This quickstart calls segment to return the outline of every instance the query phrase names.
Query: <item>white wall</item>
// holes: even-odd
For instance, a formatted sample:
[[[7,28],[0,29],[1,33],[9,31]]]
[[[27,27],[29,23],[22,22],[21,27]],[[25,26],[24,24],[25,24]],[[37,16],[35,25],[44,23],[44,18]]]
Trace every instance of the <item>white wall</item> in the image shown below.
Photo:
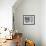
[[[41,36],[42,40],[41,38],[42,42],[42,46],[46,46],[46,0],[42,0],[41,3],[42,4],[41,7]]]
[[[41,46],[41,0],[23,0],[22,4],[21,2],[20,4],[17,8],[15,4],[14,6],[16,7],[13,8],[14,12],[15,19],[14,17],[15,21],[15,29],[19,30],[18,31],[18,32],[22,32],[24,35],[23,34],[24,38],[28,37],[26,38],[31,39],[35,41],[36,45],[37,46]],[[35,25],[23,25],[23,15],[35,15]]]
[[[10,29],[12,28],[12,8],[13,4],[17,1],[15,0],[0,0],[0,27],[6,27]]]

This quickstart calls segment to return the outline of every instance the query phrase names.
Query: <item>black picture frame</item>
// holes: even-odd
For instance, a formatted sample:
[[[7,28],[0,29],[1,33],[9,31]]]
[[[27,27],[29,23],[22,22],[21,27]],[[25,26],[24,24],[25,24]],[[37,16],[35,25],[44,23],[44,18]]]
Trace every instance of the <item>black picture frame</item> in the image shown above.
[[[23,15],[23,24],[26,25],[35,25],[35,15]]]

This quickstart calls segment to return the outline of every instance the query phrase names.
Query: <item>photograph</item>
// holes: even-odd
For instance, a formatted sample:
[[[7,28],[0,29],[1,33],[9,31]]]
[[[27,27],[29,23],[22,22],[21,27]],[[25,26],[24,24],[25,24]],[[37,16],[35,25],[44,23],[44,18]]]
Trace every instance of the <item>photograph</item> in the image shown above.
[[[34,25],[35,23],[35,15],[24,15],[23,18],[23,24],[26,25]]]

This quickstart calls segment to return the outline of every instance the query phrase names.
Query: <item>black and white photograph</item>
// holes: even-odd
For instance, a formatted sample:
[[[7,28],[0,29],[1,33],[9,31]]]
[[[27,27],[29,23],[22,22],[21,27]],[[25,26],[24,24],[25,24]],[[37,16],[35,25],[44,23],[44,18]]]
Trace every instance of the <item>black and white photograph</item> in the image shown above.
[[[26,25],[34,25],[35,23],[35,15],[24,15],[23,18],[23,24]]]

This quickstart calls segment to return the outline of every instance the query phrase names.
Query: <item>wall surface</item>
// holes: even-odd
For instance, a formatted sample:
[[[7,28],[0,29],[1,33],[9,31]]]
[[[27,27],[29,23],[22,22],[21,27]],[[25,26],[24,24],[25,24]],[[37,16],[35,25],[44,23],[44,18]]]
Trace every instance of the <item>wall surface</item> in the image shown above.
[[[15,17],[14,19],[15,19],[14,25],[15,23],[15,29],[17,29],[19,33],[20,32],[21,32],[25,35],[22,35],[26,38],[27,37],[29,39],[33,39],[35,42],[36,46],[42,46],[46,46],[46,0],[24,0],[19,4],[21,5],[16,4],[18,3],[14,4],[13,8],[13,12]],[[33,15],[31,14],[35,15],[35,25],[23,25],[23,15]],[[28,35],[27,36],[27,34],[28,34]],[[40,44],[41,44],[42,45],[40,45]]]
[[[36,46],[41,46],[41,0],[23,0],[23,3],[22,1],[18,7],[17,8],[15,4],[14,6],[16,7],[13,8],[14,15],[14,17],[15,23],[14,21],[15,27],[15,29],[19,30],[18,31],[18,32],[22,32],[23,33],[23,37],[26,39],[27,37],[27,39],[31,39],[35,41]],[[23,15],[35,15],[35,25],[23,25]]]
[[[42,0],[41,3],[41,37],[42,39],[41,38],[42,42],[42,46],[46,46],[46,0]]]
[[[0,27],[6,27],[10,29],[12,28],[12,7],[16,1],[17,0],[0,0]]]

